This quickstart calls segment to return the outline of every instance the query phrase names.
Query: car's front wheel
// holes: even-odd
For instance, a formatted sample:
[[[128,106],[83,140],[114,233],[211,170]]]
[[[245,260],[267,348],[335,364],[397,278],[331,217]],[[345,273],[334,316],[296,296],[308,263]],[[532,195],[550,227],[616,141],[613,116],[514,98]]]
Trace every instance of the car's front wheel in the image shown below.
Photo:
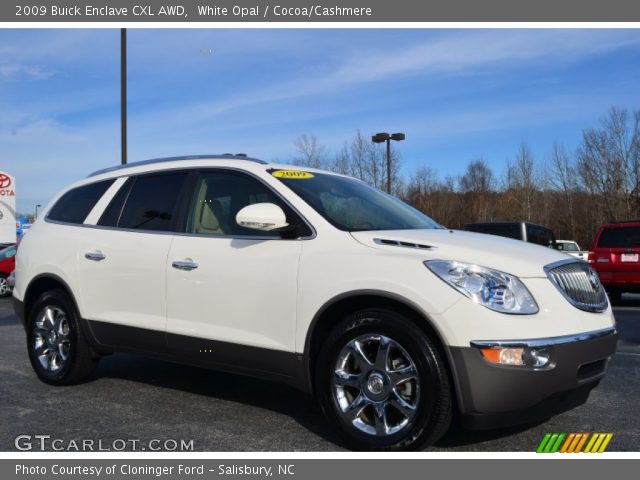
[[[35,372],[42,381],[55,385],[67,385],[80,382],[87,378],[95,368],[96,360],[80,328],[79,318],[68,295],[59,289],[43,293],[36,301],[29,316],[27,326],[27,345],[30,361]]]
[[[324,411],[347,436],[350,445],[359,449],[413,449],[436,441],[448,430],[452,412],[451,388],[445,364],[432,339],[407,318],[389,311],[377,309],[366,309],[350,315],[332,331],[321,349],[316,368],[316,388]]]

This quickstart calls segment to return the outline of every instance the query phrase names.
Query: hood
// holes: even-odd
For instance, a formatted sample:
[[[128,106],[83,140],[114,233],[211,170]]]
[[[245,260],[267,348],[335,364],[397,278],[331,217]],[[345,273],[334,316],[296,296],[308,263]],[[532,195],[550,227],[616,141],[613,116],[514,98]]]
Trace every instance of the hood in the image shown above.
[[[521,277],[538,277],[545,278],[544,266],[557,261],[567,260],[568,256],[553,249],[517,240],[492,235],[461,231],[441,229],[426,229],[424,230],[404,230],[352,232],[351,234],[357,241],[366,246],[391,252],[421,255],[424,259],[454,260],[495,269]]]

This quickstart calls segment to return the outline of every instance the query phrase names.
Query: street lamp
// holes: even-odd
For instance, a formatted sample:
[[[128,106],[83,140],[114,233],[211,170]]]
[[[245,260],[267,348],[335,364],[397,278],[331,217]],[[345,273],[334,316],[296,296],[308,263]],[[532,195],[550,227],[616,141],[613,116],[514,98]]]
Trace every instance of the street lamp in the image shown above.
[[[38,209],[42,207],[40,206],[42,205],[38,204],[35,207],[35,217],[37,220],[38,216]]]
[[[390,140],[399,141],[405,140],[405,133],[397,133],[391,134],[383,132],[382,133],[378,133],[372,136],[372,141],[375,143],[381,143],[386,142],[386,152],[387,174],[387,192],[391,194],[391,153]]]

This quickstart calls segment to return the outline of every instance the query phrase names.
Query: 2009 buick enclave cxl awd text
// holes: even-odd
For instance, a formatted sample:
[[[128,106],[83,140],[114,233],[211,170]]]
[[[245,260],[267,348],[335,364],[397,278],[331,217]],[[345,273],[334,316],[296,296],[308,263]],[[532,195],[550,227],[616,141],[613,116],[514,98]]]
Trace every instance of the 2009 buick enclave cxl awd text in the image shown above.
[[[484,428],[544,419],[585,402],[591,389],[602,379],[616,343],[614,320],[604,289],[589,265],[551,249],[501,237],[449,230],[397,199],[352,178],[318,170],[270,164],[242,156],[225,155],[154,160],[98,171],[67,189],[53,201],[22,242],[17,257],[14,304],[25,325],[29,358],[38,377],[49,384],[66,385],[85,380],[102,355],[123,351],[285,382],[312,394],[352,447],[368,449],[414,448],[437,441],[447,430],[453,415],[460,415],[466,426]]]

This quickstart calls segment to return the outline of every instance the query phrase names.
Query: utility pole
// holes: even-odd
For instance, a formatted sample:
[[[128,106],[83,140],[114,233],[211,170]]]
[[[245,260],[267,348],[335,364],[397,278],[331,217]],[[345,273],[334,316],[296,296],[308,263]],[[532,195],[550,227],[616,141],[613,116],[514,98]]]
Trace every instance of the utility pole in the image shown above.
[[[127,164],[127,28],[121,28],[121,164]]]

